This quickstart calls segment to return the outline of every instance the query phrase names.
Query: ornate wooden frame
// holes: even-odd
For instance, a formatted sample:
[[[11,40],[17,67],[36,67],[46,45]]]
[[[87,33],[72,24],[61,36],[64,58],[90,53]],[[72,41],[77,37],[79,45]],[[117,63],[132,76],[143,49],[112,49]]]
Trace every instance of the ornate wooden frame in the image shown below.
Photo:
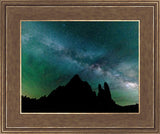
[[[0,35],[1,41],[1,64],[0,69],[1,79],[0,83],[1,87],[0,93],[1,97],[0,101],[1,107],[0,125],[1,133],[50,133],[105,133],[153,133],[158,134],[160,127],[160,119],[159,115],[160,109],[160,105],[159,78],[160,74],[159,69],[160,66],[159,61],[159,0],[111,0],[113,1],[105,0],[88,0],[84,1],[80,0],[23,0],[0,0],[1,11],[1,37]],[[20,20],[95,20],[140,20],[140,51],[139,49],[140,62],[140,113],[134,114],[130,113],[126,114],[101,114],[97,113],[91,114],[70,113],[66,114],[59,113],[51,114],[24,114],[20,113],[20,51]]]

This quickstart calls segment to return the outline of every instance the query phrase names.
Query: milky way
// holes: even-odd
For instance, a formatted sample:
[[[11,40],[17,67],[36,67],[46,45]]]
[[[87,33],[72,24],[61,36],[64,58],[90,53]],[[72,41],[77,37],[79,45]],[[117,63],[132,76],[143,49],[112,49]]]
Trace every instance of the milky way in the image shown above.
[[[68,83],[71,78],[78,73],[82,80],[87,81],[91,86],[93,90],[97,92],[98,88],[98,84],[102,84],[106,81],[109,85],[113,99],[115,100],[117,104],[124,105],[128,105],[137,103],[139,102],[138,65],[138,30],[139,24],[137,21],[127,22],[109,22],[65,22],[43,21],[23,21],[21,24],[21,37],[22,59],[22,94],[33,98],[34,97],[38,98],[44,95],[48,95],[49,93],[60,85],[64,85]]]

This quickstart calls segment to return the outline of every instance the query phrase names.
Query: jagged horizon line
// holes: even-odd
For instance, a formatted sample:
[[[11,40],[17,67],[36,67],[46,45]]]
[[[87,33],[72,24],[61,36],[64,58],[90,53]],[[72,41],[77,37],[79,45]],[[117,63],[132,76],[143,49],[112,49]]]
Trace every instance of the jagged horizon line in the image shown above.
[[[54,89],[47,95],[40,96],[39,98],[33,97],[34,98],[24,95],[26,96],[22,95],[20,96],[22,97],[26,97],[26,98],[38,100],[44,97],[46,97],[47,98],[52,92],[60,87],[64,87],[68,84],[75,78],[77,77],[79,79],[83,82],[87,82],[91,88],[92,92],[95,92],[96,97],[98,97],[98,96],[94,90],[93,90],[91,86],[87,81],[83,81],[78,74],[75,74],[69,81],[68,83],[62,86],[60,86],[62,85],[58,86]],[[118,104],[115,102],[116,104],[122,106],[126,106],[139,105],[139,103],[136,103],[128,105],[122,105]],[[97,89],[99,89],[99,85],[101,86],[101,89],[106,90],[104,89],[104,85],[105,83],[109,84],[105,81],[103,85],[103,89],[101,85],[101,84],[98,84],[97,88],[98,87]],[[112,94],[111,97],[114,101],[116,101],[112,98]],[[109,90],[111,93],[110,89],[109,87]],[[99,91],[98,92],[99,94]]]
[[[47,98],[49,94],[53,91],[60,87],[64,87],[69,83],[70,83],[71,80],[77,76],[78,76],[79,79],[83,82],[87,82],[91,88],[92,91],[95,92],[92,88],[92,86],[88,83],[90,82],[82,80],[78,74],[75,74],[69,81],[69,82],[64,85],[60,85],[58,86],[54,89],[47,95],[43,95],[37,98],[35,97],[30,97],[26,95],[22,95],[22,94],[20,95],[25,97],[26,96],[28,98],[33,99],[37,99],[37,100],[41,98],[41,97],[45,97],[46,96]],[[97,88],[98,90],[98,86],[102,84],[98,84]],[[106,82],[108,84],[105,80],[105,82],[103,83],[105,83]],[[105,89],[103,88],[102,88],[103,90]],[[104,88],[104,84],[103,85]],[[109,90],[110,90],[110,89],[109,88]],[[97,94],[96,95],[97,97]]]

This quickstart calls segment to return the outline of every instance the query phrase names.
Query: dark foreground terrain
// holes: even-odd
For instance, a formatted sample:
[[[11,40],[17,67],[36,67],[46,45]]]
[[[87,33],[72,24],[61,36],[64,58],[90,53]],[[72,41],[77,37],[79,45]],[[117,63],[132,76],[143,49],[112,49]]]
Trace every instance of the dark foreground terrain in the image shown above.
[[[105,81],[104,85],[104,89],[102,88],[100,84],[99,83],[98,90],[98,96],[96,96],[96,93],[92,91],[91,87],[90,86],[87,82],[81,80],[78,75],[75,75],[66,86],[60,86],[56,89],[51,92],[48,96],[44,96],[39,99],[32,99],[28,97],[24,96],[22,96],[22,112],[138,112],[138,104],[134,105],[124,106],[117,105],[112,99],[108,84]]]

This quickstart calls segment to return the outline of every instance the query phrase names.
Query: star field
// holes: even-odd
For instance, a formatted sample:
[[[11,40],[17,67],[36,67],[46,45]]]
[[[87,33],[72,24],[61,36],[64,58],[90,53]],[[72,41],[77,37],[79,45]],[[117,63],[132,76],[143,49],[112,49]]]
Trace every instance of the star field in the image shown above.
[[[138,65],[138,25],[139,25],[137,21],[127,22],[121,21],[123,22],[93,22],[73,22],[35,21],[22,21],[21,24],[21,32],[22,64],[22,94],[34,98],[38,98],[44,95],[48,95],[49,93],[60,85],[64,85],[68,83],[71,78],[78,73],[82,80],[87,81],[91,86],[93,90],[97,92],[98,88],[98,84],[102,84],[106,81],[109,85],[113,99],[115,100],[117,104],[123,105],[127,105],[139,103]]]

